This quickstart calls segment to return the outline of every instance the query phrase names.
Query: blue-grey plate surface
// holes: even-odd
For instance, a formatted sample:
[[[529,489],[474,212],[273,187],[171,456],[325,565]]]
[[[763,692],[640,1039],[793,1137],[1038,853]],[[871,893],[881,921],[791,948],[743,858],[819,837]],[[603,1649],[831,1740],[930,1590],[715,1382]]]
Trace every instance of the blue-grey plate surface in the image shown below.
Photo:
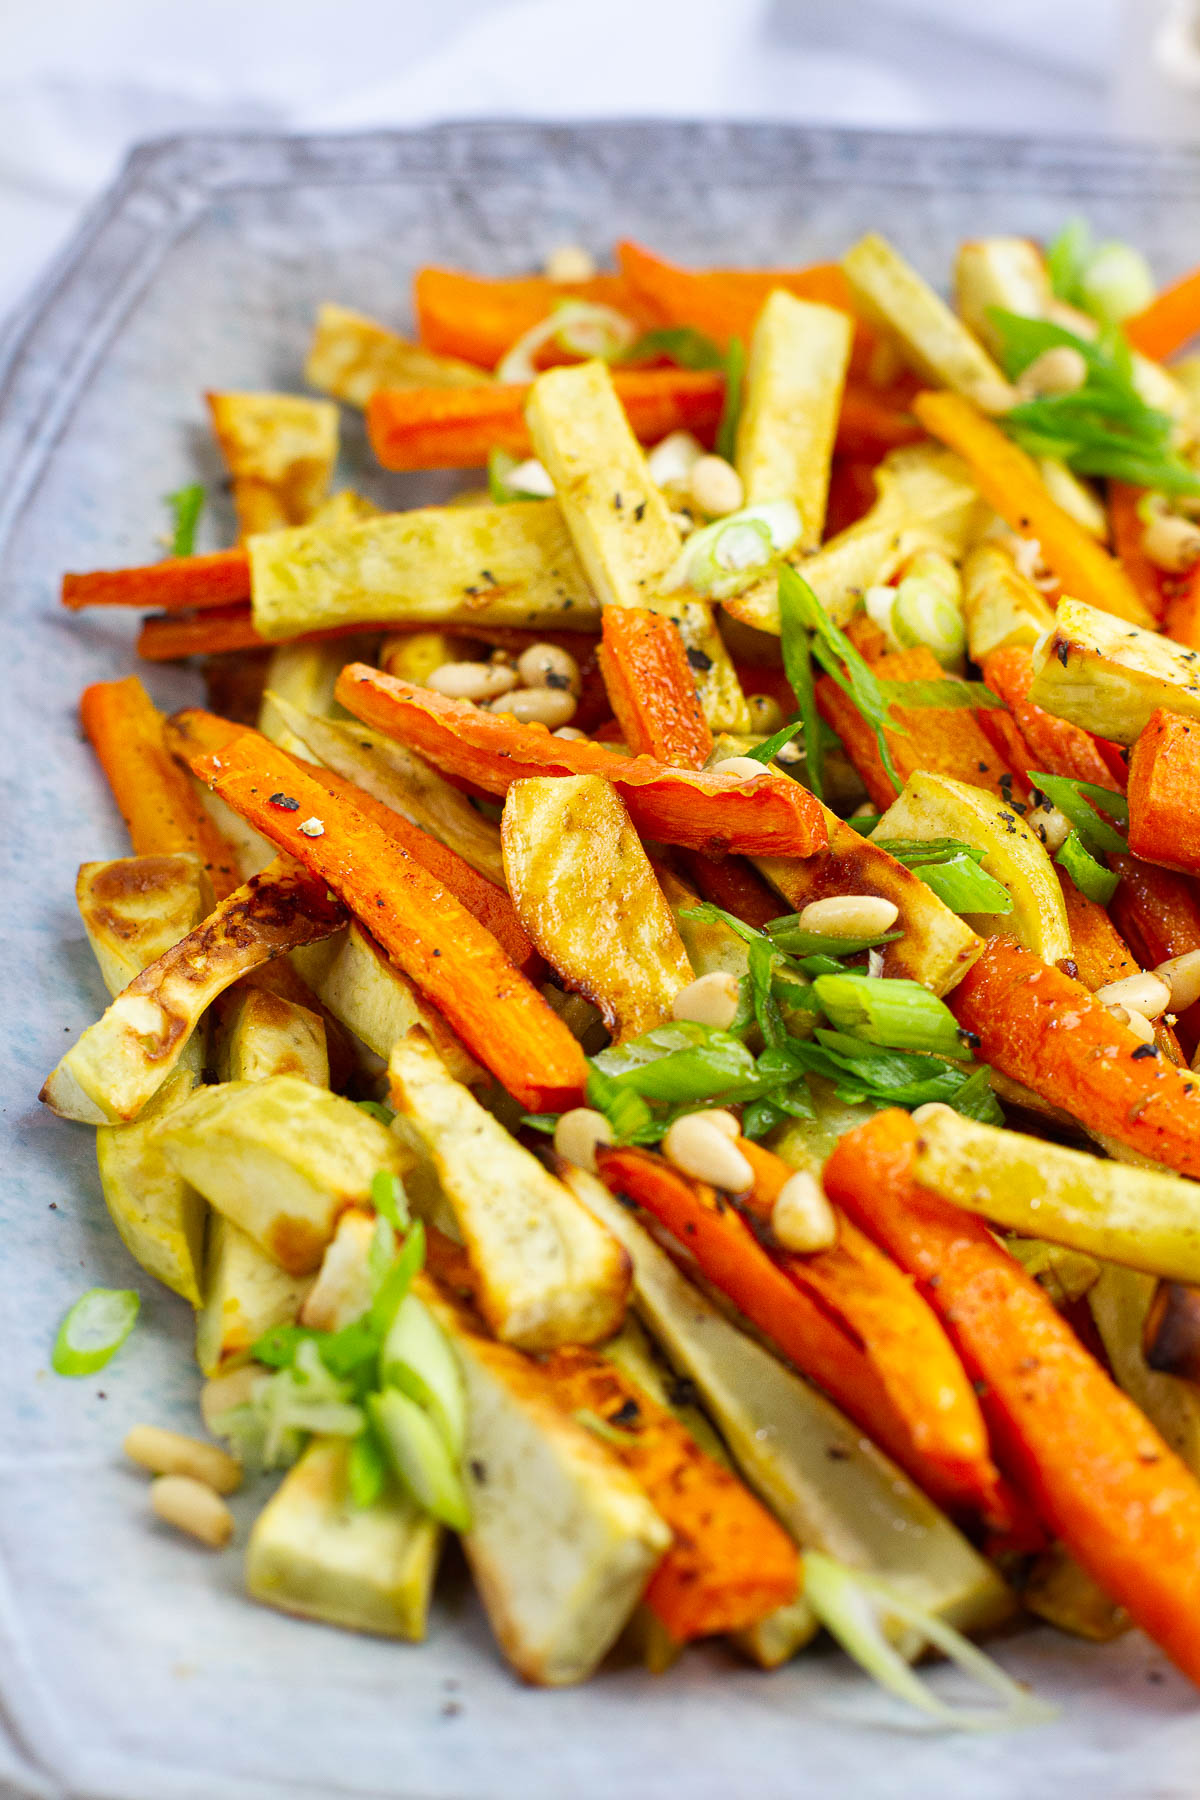
[[[625,234],[688,262],[792,265],[837,254],[863,229],[882,228],[936,280],[960,237],[998,230],[1047,235],[1078,209],[1103,233],[1139,241],[1164,277],[1200,258],[1200,159],[1178,150],[714,126],[632,124],[578,129],[502,124],[344,138],[187,138],[141,149],[0,350],[0,593],[3,597],[4,825],[4,1177],[0,1203],[0,1371],[0,1791],[140,1800],[253,1800],[310,1794],[445,1800],[702,1800],[838,1792],[879,1800],[970,1793],[974,1800],[1194,1796],[1200,1786],[1198,1699],[1138,1634],[1098,1650],[1037,1629],[1000,1644],[1003,1662],[1062,1705],[1059,1723],[1017,1736],[945,1739],[900,1714],[839,1658],[812,1654],[768,1677],[701,1649],[661,1679],[620,1669],[575,1692],[533,1693],[506,1672],[465,1583],[450,1579],[421,1649],[362,1639],[267,1612],[242,1597],[238,1552],[216,1558],[149,1521],[144,1480],[120,1461],[122,1431],[142,1418],[191,1429],[197,1386],[185,1306],[141,1276],[111,1231],[97,1184],[91,1132],[49,1117],[34,1099],[44,1073],[104,1001],[71,899],[79,861],[126,852],[124,833],[76,723],[81,687],[132,668],[133,622],[58,609],[61,571],[143,562],[158,555],[166,492],[198,477],[218,483],[201,397],[206,388],[297,387],[315,304],[333,298],[404,326],[412,270],[429,261],[500,273],[526,270],[563,240],[605,250]],[[91,1283],[141,1287],[143,1321],[116,1363],[93,1380],[59,1381],[46,1368],[56,1319]],[[347,473],[378,499],[407,505],[416,487],[368,471],[358,426],[348,428]],[[193,675],[153,668],[146,679],[163,703],[193,695]],[[219,507],[208,542],[230,528]]]

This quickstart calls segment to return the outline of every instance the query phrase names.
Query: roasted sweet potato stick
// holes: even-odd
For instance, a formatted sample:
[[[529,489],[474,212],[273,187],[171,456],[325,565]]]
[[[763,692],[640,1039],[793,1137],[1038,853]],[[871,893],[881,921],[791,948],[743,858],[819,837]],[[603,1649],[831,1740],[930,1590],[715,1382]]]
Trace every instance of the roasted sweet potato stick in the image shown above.
[[[474,782],[487,792],[503,794],[516,778],[557,773],[601,774],[616,786],[639,832],[662,841],[721,855],[730,851],[802,857],[823,846],[827,837],[823,814],[815,799],[788,778],[767,773],[746,781],[714,771],[693,773],[672,769],[646,758],[629,759],[593,743],[555,738],[543,728],[520,723],[508,715],[492,714],[388,676],[363,664],[350,664],[337,683],[337,700],[356,716],[418,751],[445,773]]]
[[[697,1261],[702,1271],[802,1372],[810,1376],[939,1503],[958,1509],[978,1509],[980,1498],[970,1459],[965,1470],[959,1440],[951,1429],[952,1449],[936,1432],[937,1421],[927,1420],[938,1455],[915,1445],[910,1419],[900,1412],[878,1366],[856,1333],[789,1277],[760,1244],[747,1220],[709,1187],[686,1178],[655,1154],[633,1148],[601,1150],[597,1166],[606,1186],[643,1206]]]
[[[217,899],[222,899],[241,884],[236,852],[210,817],[184,771],[174,762],[164,739],[164,721],[135,675],[119,681],[92,684],[81,697],[81,719],[127,826],[135,855],[156,855],[187,851],[202,858]]]
[[[1155,361],[1162,361],[1183,349],[1200,330],[1200,268],[1189,272],[1159,292],[1143,310],[1124,321],[1123,330],[1132,348]]]
[[[545,319],[563,298],[579,299],[611,307],[647,325],[657,323],[657,314],[647,310],[627,281],[620,275],[602,274],[580,283],[559,283],[544,277],[490,278],[434,267],[419,269],[412,289],[420,339],[427,348],[446,356],[458,357],[490,371],[528,330]]]
[[[1073,1116],[1092,1131],[1110,1136],[1185,1176],[1200,1176],[1200,1078],[1171,1064],[1114,1017],[1080,982],[1045,964],[1010,938],[992,938],[949,1000],[961,1027],[978,1035],[980,1058]]]
[[[1200,873],[1200,725],[1162,709],[1155,712],[1134,745],[1129,768],[1129,849],[1135,857],[1185,873]]]
[[[1026,698],[1034,675],[1032,653],[1027,646],[1011,646],[990,652],[983,660],[982,671],[987,686],[1008,706],[1032,761],[1023,764],[1022,775],[1036,771],[1067,776],[1116,790],[1120,785],[1112,769],[1123,768],[1117,747],[1111,745],[1112,757],[1105,756],[1101,741],[1079,727],[1046,711]]]
[[[680,634],[668,618],[647,609],[606,606],[603,611],[600,664],[609,700],[627,746],[636,755],[646,755],[670,767],[703,769],[714,746]]]
[[[251,599],[249,562],[245,550],[239,547],[206,555],[168,559],[142,567],[63,575],[61,602],[73,610],[93,605],[113,605],[168,612],[221,607]]]
[[[645,1593],[646,1602],[677,1642],[744,1628],[795,1598],[800,1575],[797,1551],[791,1539],[731,1471],[704,1452],[683,1425],[602,1355],[587,1349],[570,1347],[552,1351],[540,1364],[558,1404],[583,1423],[592,1417],[611,1428],[602,1440],[638,1482],[674,1536]]]
[[[195,772],[258,830],[326,881],[444,1016],[473,1053],[531,1111],[558,1111],[580,1103],[587,1075],[583,1055],[570,1032],[507,957],[495,938],[385,830],[345,798],[336,798],[268,740],[247,732],[214,754],[195,759]]]
[[[1003,1459],[1070,1551],[1193,1680],[1200,1681],[1200,1484],[1079,1342],[1042,1290],[996,1242],[983,1224],[917,1187],[911,1173],[919,1129],[906,1114],[889,1110],[842,1138],[823,1171],[827,1191],[918,1281],[957,1344],[969,1371],[984,1389],[983,1407]]]
[[[1155,620],[1121,566],[1084,528],[1052,499],[1032,459],[966,398],[948,391],[925,391],[915,398],[912,409],[929,432],[964,458],[983,496],[1016,533],[1038,540],[1046,563],[1058,578],[1064,591],[1081,601],[1143,627],[1153,627]]]

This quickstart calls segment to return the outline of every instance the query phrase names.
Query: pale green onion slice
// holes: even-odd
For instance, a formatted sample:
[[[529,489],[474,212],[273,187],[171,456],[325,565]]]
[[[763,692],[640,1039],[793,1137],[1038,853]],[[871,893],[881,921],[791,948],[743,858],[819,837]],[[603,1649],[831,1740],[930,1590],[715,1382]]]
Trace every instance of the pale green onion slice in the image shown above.
[[[875,584],[866,589],[863,596],[864,609],[871,620],[885,635],[890,649],[897,650],[902,647],[894,629],[893,614],[898,590],[893,585]]]
[[[1098,905],[1107,906],[1115,893],[1120,879],[1117,873],[1108,869],[1089,851],[1078,830],[1072,829],[1054,859],[1066,872],[1079,890]]]
[[[136,1290],[117,1290],[98,1287],[89,1290],[74,1304],[62,1320],[56,1337],[51,1359],[53,1370],[61,1376],[78,1377],[92,1374],[105,1366],[120,1348],[133,1330],[140,1310],[140,1296]]]
[[[1103,243],[1087,258],[1078,285],[1079,298],[1085,310],[1103,323],[1118,324],[1147,306],[1154,297],[1155,284],[1145,257],[1130,245],[1116,241]]]
[[[435,1424],[421,1406],[391,1386],[367,1399],[371,1421],[394,1471],[416,1503],[434,1517],[459,1532],[470,1528],[470,1512],[457,1464]]]
[[[188,557],[194,553],[197,526],[206,502],[206,491],[202,484],[192,484],[165,496],[173,518],[171,554],[174,558]]]
[[[410,1293],[403,1299],[383,1344],[379,1364],[381,1383],[395,1387],[429,1412],[453,1458],[461,1459],[466,1433],[466,1396],[456,1355],[432,1313],[415,1294]]]
[[[563,300],[551,313],[521,336],[497,365],[496,374],[502,383],[526,383],[534,380],[538,374],[533,358],[542,347],[553,340],[570,353],[612,361],[636,341],[637,329],[631,320],[613,308],[579,300]]]
[[[768,573],[773,563],[797,542],[802,532],[802,523],[795,502],[785,499],[746,508],[694,532],[687,540],[681,554],[660,584],[664,593],[683,588],[717,599],[729,598],[748,587]]]
[[[387,1170],[378,1170],[371,1181],[371,1199],[376,1213],[398,1230],[407,1226],[410,1216],[403,1184],[398,1176]]]
[[[949,669],[961,666],[966,647],[965,625],[961,611],[942,587],[927,577],[914,576],[903,579],[896,589],[891,621],[897,639],[902,647],[926,646],[942,666]]]
[[[878,1046],[902,1050],[932,1052],[952,1059],[966,1056],[955,1018],[943,1002],[917,982],[900,979],[881,980],[849,972],[818,976],[813,983],[813,995],[836,1029]]]
[[[881,1687],[949,1728],[973,1731],[1014,1728],[1050,1722],[1056,1710],[1031,1696],[967,1638],[876,1577],[846,1567],[818,1552],[804,1553],[804,1596],[821,1622],[841,1646]],[[984,1710],[955,1707],[940,1698],[912,1669],[885,1635],[882,1620],[888,1619],[907,1625],[1002,1703]]]

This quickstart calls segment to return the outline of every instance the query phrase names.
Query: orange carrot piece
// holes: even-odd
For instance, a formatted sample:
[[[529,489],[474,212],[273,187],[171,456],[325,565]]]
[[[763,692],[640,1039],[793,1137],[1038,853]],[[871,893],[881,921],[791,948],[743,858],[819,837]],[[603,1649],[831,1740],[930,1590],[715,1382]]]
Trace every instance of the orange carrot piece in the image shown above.
[[[786,911],[786,903],[780,900],[744,859],[737,857],[711,857],[699,852],[683,852],[682,861],[703,898],[758,929],[782,916],[781,907]]]
[[[153,616],[143,621],[136,644],[136,653],[143,660],[154,662],[176,661],[199,655],[215,655],[266,647],[266,642],[255,629],[249,604],[236,605],[190,614]]]
[[[632,1475],[672,1531],[674,1541],[659,1564],[643,1598],[677,1643],[746,1628],[795,1598],[801,1575],[796,1545],[731,1471],[702,1450],[681,1422],[596,1351],[567,1346],[540,1359],[555,1402],[568,1414],[591,1413],[613,1426],[615,1435],[604,1444]]]
[[[948,775],[1003,796],[1001,777],[1011,773],[992,747],[970,709],[908,708],[894,703],[891,714],[908,733],[885,729],[885,736],[902,786],[916,769]],[[820,715],[834,728],[875,805],[885,810],[895,797],[895,790],[881,760],[874,733],[848,696],[826,675],[815,684]],[[944,672],[928,648],[921,647],[882,657],[872,666],[880,679],[905,682],[944,679]]]
[[[836,435],[836,448],[840,456],[877,463],[889,450],[918,441],[926,435],[924,429],[906,405],[898,406],[888,397],[873,390],[865,382],[848,382],[843,394]]]
[[[1160,708],[1152,715],[1133,746],[1129,770],[1129,848],[1132,856],[1191,875],[1200,872],[1200,725]]]
[[[530,384],[495,384],[475,388],[379,390],[367,404],[367,426],[372,447],[382,466],[396,471],[483,466],[492,450],[498,448],[526,456],[532,449],[524,411]],[[614,385],[637,438],[653,444],[673,431],[683,429],[710,440],[721,416],[725,378],[718,372],[657,368],[614,371]]]
[[[735,335],[748,344],[763,304],[773,290],[780,287],[803,299],[822,304],[855,315],[848,283],[838,264],[825,263],[798,270],[693,270],[676,265],[627,240],[616,245],[617,259],[625,280],[668,324],[693,326],[724,348]],[[870,335],[859,322],[856,332],[866,340]]]
[[[126,824],[136,856],[193,853],[203,861],[218,901],[242,884],[235,852],[211,818],[184,771],[174,762],[164,738],[164,722],[136,675],[118,681],[93,684],[83,692],[80,708],[82,724],[102,767]]]
[[[832,463],[824,531],[825,541],[836,536],[866,515],[875,503],[877,496],[875,460],[836,451]]]
[[[228,606],[251,598],[250,569],[246,551],[239,547],[206,555],[168,559],[142,567],[63,575],[61,602],[73,611],[92,605],[115,605],[167,612]]]
[[[260,832],[323,879],[443,1015],[471,1051],[530,1111],[559,1111],[582,1103],[587,1066],[576,1040],[503,951],[493,935],[392,836],[347,799],[335,797],[268,740],[247,730],[216,752],[194,758],[194,772]]]
[[[573,298],[613,307],[645,327],[660,322],[622,275],[601,274],[579,283],[558,283],[543,277],[491,278],[435,267],[419,269],[412,288],[420,341],[429,350],[475,363],[489,372],[527,331],[548,317],[559,300]]]
[[[938,1502],[958,1510],[978,1508],[979,1497],[973,1480],[963,1480],[961,1460],[954,1454],[945,1462],[915,1445],[909,1420],[899,1412],[880,1370],[856,1334],[801,1287],[770,1256],[743,1215],[704,1184],[689,1180],[656,1154],[636,1149],[602,1149],[596,1157],[600,1175],[612,1191],[636,1201],[694,1257],[705,1277],[724,1293],[802,1372],[810,1377]]]
[[[1142,311],[1124,321],[1123,329],[1130,346],[1152,360],[1161,361],[1183,349],[1200,330],[1200,269],[1194,269],[1160,291]]]
[[[1081,728],[1046,711],[1026,699],[1033,679],[1032,651],[1026,646],[1011,646],[990,652],[981,664],[985,683],[1008,706],[1031,758],[1020,770],[1026,776],[1035,771],[1066,776],[1116,790],[1125,784],[1114,777],[1113,766],[1104,753],[1102,742]],[[1119,768],[1124,769],[1117,752]]]
[[[1166,960],[1200,948],[1200,897],[1193,882],[1181,874],[1148,865],[1131,855],[1110,857],[1110,864],[1122,877],[1109,906],[1116,924],[1142,967],[1154,967]],[[1178,1017],[1175,1030],[1189,1058],[1200,1044],[1200,1000]]]
[[[1165,601],[1162,630],[1165,635],[1193,649],[1200,649],[1200,564],[1185,575],[1163,578],[1163,590]]]
[[[1143,524],[1137,509],[1146,490],[1122,482],[1109,481],[1107,485],[1108,510],[1114,551],[1150,614],[1157,620],[1163,619],[1166,601],[1166,592],[1163,574],[1147,557],[1143,548]]]
[[[364,664],[349,664],[338,679],[336,697],[355,716],[413,748],[448,774],[474,782],[484,791],[503,795],[517,778],[557,774],[599,774],[612,782],[627,806],[636,829],[649,837],[718,855],[733,851],[756,855],[804,856],[825,845],[827,834],[823,813],[814,798],[788,778],[768,773],[747,781],[715,771],[693,772],[668,768],[646,757],[628,759],[593,742],[558,739],[541,727],[520,723],[509,715],[493,714],[389,676]]]
[[[1062,891],[1072,943],[1072,956],[1079,980],[1091,993],[1112,982],[1139,972],[1139,965],[1103,907],[1082,893],[1064,870],[1056,866],[1056,871]]]
[[[960,395],[947,390],[918,393],[912,408],[929,433],[963,456],[981,493],[1015,532],[1038,540],[1045,560],[1065,592],[1082,601],[1142,627],[1152,628],[1155,622],[1120,563],[1052,499],[1033,460],[992,421]]]
[[[919,1128],[902,1111],[883,1112],[841,1139],[823,1171],[828,1192],[920,1283],[984,1394],[983,1407],[1002,1459],[1072,1554],[1192,1679],[1200,1683],[1200,1483],[1082,1345],[1054,1306],[980,1221],[919,1188],[912,1175]]]
[[[947,1001],[961,1026],[977,1035],[980,1058],[1084,1123],[1186,1176],[1200,1176],[1200,1078],[1174,1066],[1142,1042],[1078,981],[1049,966],[1011,939],[990,938],[982,954]]]
[[[609,700],[626,744],[635,755],[647,755],[668,766],[701,770],[713,750],[713,739],[698,697],[695,680],[679,632],[668,618],[644,608],[603,607],[600,664]]]

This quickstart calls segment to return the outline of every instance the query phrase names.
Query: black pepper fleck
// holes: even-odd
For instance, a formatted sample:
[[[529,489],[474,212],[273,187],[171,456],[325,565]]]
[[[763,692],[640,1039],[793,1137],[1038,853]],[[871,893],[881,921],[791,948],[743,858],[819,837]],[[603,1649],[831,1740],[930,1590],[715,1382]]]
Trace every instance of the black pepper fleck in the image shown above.
[[[713,666],[713,659],[700,649],[690,646],[686,651],[687,661],[692,668],[700,672],[708,672]]]
[[[1136,1060],[1158,1056],[1158,1049],[1155,1044],[1147,1043],[1138,1046],[1131,1054],[1131,1059]]]
[[[294,812],[299,810],[299,800],[280,792],[270,796],[268,804],[286,812]]]

